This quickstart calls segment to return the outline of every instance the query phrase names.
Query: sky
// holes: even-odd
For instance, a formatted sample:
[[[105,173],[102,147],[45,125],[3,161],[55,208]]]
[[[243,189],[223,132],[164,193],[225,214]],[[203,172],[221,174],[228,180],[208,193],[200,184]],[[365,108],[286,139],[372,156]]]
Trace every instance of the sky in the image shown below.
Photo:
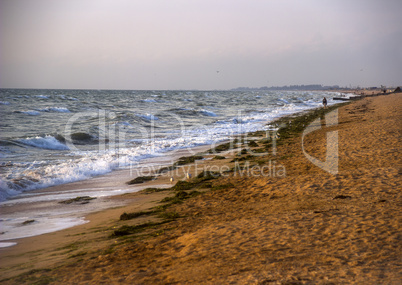
[[[389,86],[402,85],[402,1],[394,0],[182,0],[0,0],[0,88],[108,89],[164,90],[189,89],[209,90],[230,88],[312,84],[337,85],[350,87]]]

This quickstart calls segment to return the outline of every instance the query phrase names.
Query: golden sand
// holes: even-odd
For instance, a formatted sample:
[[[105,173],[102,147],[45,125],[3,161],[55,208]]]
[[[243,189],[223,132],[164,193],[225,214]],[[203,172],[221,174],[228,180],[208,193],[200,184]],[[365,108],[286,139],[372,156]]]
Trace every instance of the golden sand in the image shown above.
[[[268,147],[268,154],[248,158],[250,165],[277,167],[270,176],[244,172],[242,176],[232,172],[212,181],[213,189],[200,187],[193,189],[204,193],[167,208],[164,213],[175,213],[177,218],[136,233],[120,237],[110,237],[121,225],[135,225],[164,220],[154,215],[143,216],[127,221],[119,221],[120,214],[146,210],[158,205],[161,198],[175,194],[170,191],[130,194],[116,199],[128,199],[132,202],[127,206],[89,215],[90,223],[54,233],[24,239],[15,247],[1,250],[1,273],[4,279],[36,268],[36,270],[1,282],[5,284],[48,282],[56,284],[194,284],[399,284],[402,279],[401,198],[401,164],[402,94],[392,94],[384,96],[366,98],[338,108],[337,124],[319,129],[304,136],[304,151],[322,161],[327,158],[327,134],[336,132],[338,137],[339,173],[331,174],[311,163],[302,152],[302,134],[286,139],[280,138],[275,153]],[[225,154],[226,160],[203,160],[198,167],[227,165],[230,170],[236,163],[230,162],[235,156]],[[158,181],[167,182],[171,174],[167,173]],[[260,148],[265,139],[259,138],[257,142]],[[194,165],[190,172],[196,175]]]

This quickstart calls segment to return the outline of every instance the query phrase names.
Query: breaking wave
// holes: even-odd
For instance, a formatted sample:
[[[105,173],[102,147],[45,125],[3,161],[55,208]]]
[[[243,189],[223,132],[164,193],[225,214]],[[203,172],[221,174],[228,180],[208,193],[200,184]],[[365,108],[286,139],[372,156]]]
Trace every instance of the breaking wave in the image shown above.
[[[47,135],[48,136],[42,137],[38,136],[36,137],[32,137],[24,139],[18,139],[17,141],[23,144],[30,146],[44,149],[55,150],[69,150],[69,148],[64,144],[55,138],[55,137]]]

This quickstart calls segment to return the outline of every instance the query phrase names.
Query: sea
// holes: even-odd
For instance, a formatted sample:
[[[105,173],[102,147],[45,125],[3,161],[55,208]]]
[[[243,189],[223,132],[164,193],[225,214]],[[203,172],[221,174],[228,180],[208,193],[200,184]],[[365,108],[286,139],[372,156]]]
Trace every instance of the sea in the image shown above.
[[[322,106],[322,98],[327,97],[329,105],[335,103],[332,98],[341,94],[332,92],[316,91],[161,91],[121,90],[72,90],[0,89],[0,212],[0,247],[15,245],[16,239],[61,229],[86,222],[81,211],[62,209],[53,203],[64,199],[89,194],[95,197],[106,197],[136,190],[111,188],[106,187],[77,192],[64,192],[62,187],[55,191],[48,190],[60,185],[102,177],[122,169],[127,169],[158,161],[169,163],[167,157],[180,150],[219,143],[239,134],[266,129],[268,123],[279,117]],[[40,202],[53,204],[38,211],[34,205]]]

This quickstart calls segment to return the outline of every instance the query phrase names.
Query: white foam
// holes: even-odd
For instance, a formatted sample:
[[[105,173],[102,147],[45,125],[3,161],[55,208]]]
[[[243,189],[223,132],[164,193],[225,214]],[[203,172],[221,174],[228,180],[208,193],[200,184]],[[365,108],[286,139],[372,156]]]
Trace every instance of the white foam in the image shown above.
[[[32,176],[32,171],[21,172],[20,168],[15,170],[20,173],[11,173],[12,178],[27,177],[38,177],[40,181],[29,186],[26,190],[30,190],[82,180],[98,175],[107,173],[115,169],[127,167],[143,159],[155,156],[169,151],[173,151],[185,148],[214,143],[224,140],[233,135],[264,129],[267,122],[281,116],[317,107],[321,105],[320,99],[306,100],[304,104],[298,103],[294,104],[295,98],[291,99],[285,98],[286,104],[281,106],[257,109],[253,112],[247,112],[245,116],[229,117],[206,126],[201,118],[198,125],[194,125],[183,130],[177,129],[172,129],[165,133],[166,137],[159,137],[151,139],[131,139],[126,143],[135,142],[136,144],[125,145],[119,148],[117,154],[114,150],[96,151],[77,151],[69,153],[73,159],[63,161],[45,166],[35,166],[36,175]],[[47,149],[64,150],[69,149],[52,136],[26,138],[22,143]],[[180,107],[171,111],[181,110],[199,112],[209,112],[210,117],[216,114],[207,110],[198,110]],[[141,117],[148,120],[156,118],[151,114],[136,114]],[[131,126],[128,122],[121,122],[122,125]],[[10,193],[4,196],[7,198],[15,193]],[[1,185],[0,189],[6,189]]]
[[[146,114],[137,114],[137,116],[141,118],[149,121],[154,120],[159,120],[159,118],[158,117],[148,113]]]
[[[56,112],[66,113],[70,113],[70,110],[66,109],[68,108],[62,107],[51,107],[50,110]]]
[[[21,193],[21,191],[16,191],[18,190],[11,189],[7,186],[6,182],[4,182],[0,177],[0,202],[5,200],[13,196],[15,196]]]
[[[214,112],[202,109],[200,112],[202,114],[208,116],[216,117],[217,116]]]
[[[37,116],[40,115],[40,112],[33,110],[30,110],[26,111],[21,111],[21,113],[33,116]]]
[[[43,95],[36,95],[37,98],[44,99],[49,99],[49,96]]]
[[[129,122],[125,121],[121,122],[114,123],[114,125],[120,125],[126,127],[133,127]]]
[[[0,248],[10,247],[15,245],[18,243],[14,242],[0,242]]]
[[[152,103],[156,103],[158,102],[154,99],[144,99],[140,101],[142,101],[143,102]]]
[[[62,143],[52,136],[47,135],[49,136],[42,137],[36,136],[38,137],[34,137],[23,139],[16,140],[21,143],[35,147],[46,149],[55,150],[67,150],[69,149],[66,145]]]
[[[10,105],[10,102],[6,101],[0,101],[0,105]]]
[[[278,101],[280,101],[286,104],[290,104],[288,101],[282,98],[278,98]]]
[[[29,218],[35,221],[26,225],[22,225],[23,222],[26,221],[27,217],[23,217],[3,219],[1,227],[2,235],[0,235],[0,242],[34,236],[57,231],[83,224],[90,222],[83,218],[69,217],[59,217],[35,217]]]
[[[122,156],[116,158],[116,156],[111,154],[106,154],[102,156],[94,154],[89,154],[80,159],[72,160],[68,160],[62,163],[56,164],[50,164],[46,166],[22,168],[18,167],[14,168],[10,168],[7,177],[17,179],[17,184],[11,184],[10,186],[3,182],[0,186],[0,201],[3,201],[24,191],[39,189],[48,187],[87,179],[91,177],[107,173],[121,166],[125,166],[130,164],[130,161],[127,156],[122,151]],[[10,189],[10,187],[16,188],[17,190]],[[22,190],[21,186],[22,182],[24,187]],[[13,203],[17,201],[11,200],[9,201]],[[23,182],[19,179],[23,177]],[[42,198],[47,200],[47,197]]]
[[[53,202],[62,201],[79,197],[88,196],[96,198],[105,197],[109,197],[123,194],[133,192],[133,188],[121,189],[112,189],[109,187],[102,188],[88,188],[76,190],[65,190],[62,192],[47,192],[43,194],[24,192],[16,198],[0,202],[1,206],[21,204],[25,204],[43,202]]]
[[[70,110],[66,109],[68,108],[62,107],[49,107],[42,109],[38,109],[38,111],[45,112],[57,112],[66,113],[70,113]]]
[[[192,128],[187,129],[186,133],[178,133],[176,137],[155,139],[151,141],[143,140],[135,140],[140,146],[133,148],[120,148],[118,157],[114,152],[105,152],[104,154],[85,152],[75,154],[83,156],[81,160],[73,160],[60,164],[47,166],[44,172],[53,174],[49,177],[43,176],[39,188],[75,181],[82,180],[93,176],[107,173],[117,168],[126,166],[132,163],[148,157],[169,151],[200,145],[212,143],[226,138],[231,135],[249,131],[253,131],[262,128],[267,120],[271,120],[286,112],[295,112],[294,106],[290,105],[288,107],[278,110],[247,117],[239,118],[232,122],[224,122],[206,127],[195,126]]]

